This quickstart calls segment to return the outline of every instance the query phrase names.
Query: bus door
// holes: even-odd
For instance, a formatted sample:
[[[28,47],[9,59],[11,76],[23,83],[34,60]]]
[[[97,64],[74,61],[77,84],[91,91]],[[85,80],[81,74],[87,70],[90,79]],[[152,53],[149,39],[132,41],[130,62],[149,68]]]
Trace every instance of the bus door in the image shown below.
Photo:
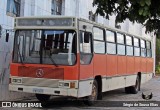
[[[81,80],[86,79],[84,80],[88,79],[93,78],[93,65],[92,58],[93,60],[92,45],[92,34],[90,32],[86,32],[80,31],[80,80],[83,79]]]

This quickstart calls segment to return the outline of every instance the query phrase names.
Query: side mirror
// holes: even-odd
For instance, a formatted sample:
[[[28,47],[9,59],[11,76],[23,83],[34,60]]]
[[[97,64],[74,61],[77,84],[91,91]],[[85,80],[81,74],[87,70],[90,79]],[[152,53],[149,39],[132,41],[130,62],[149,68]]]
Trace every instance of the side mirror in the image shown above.
[[[10,41],[9,40],[9,33],[7,31],[6,36],[6,42]]]

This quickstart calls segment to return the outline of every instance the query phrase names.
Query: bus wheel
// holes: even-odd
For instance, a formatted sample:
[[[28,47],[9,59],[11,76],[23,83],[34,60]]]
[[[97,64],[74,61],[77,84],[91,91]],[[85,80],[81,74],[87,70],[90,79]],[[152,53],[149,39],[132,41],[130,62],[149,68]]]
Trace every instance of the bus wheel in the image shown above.
[[[137,94],[139,90],[140,84],[140,79],[138,75],[137,76],[135,85],[130,87],[130,92],[133,94]]]
[[[128,93],[137,94],[140,87],[140,79],[138,75],[136,79],[135,85],[127,87],[125,87],[125,92]]]
[[[91,95],[86,97],[86,101],[85,99],[84,102],[85,104],[90,106],[94,104],[94,103],[97,99],[98,93],[98,85],[96,80],[95,79],[92,86],[92,90]]]
[[[36,98],[40,101],[45,102],[43,101],[48,101],[50,99],[50,95],[40,94],[36,94]]]
[[[125,93],[129,94],[130,92],[131,94],[130,88],[131,87],[125,87]]]

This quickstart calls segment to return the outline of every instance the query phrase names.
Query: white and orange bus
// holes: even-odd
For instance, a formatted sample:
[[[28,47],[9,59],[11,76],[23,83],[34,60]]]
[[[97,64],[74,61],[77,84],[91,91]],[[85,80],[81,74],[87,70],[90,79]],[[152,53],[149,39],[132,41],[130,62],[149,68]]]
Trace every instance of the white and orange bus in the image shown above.
[[[125,93],[132,93],[136,94],[140,89],[140,85],[145,82],[152,78],[153,74],[153,67],[152,44],[152,39],[145,39],[140,36],[137,36],[123,31],[86,20],[78,18],[72,17],[62,17],[64,16],[56,17],[21,17],[15,18],[15,28],[14,48],[12,62],[10,66],[10,79],[9,90],[14,91],[31,93],[35,93],[38,100],[43,101],[49,100],[51,95],[68,96],[79,98],[86,97],[86,103],[90,105],[94,103],[95,100],[102,98],[102,92],[108,91],[120,88],[125,88]]]

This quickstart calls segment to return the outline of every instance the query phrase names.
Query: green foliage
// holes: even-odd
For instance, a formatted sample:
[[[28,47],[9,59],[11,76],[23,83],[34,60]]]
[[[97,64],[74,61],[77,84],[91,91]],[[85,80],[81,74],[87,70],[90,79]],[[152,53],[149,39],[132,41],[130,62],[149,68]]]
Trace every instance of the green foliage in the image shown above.
[[[156,74],[160,74],[160,65],[157,65],[156,68]]]
[[[160,61],[160,39],[156,39],[156,65],[158,65]]]
[[[157,39],[156,42],[156,52],[157,56],[160,56],[160,39]]]
[[[121,22],[128,18],[132,23],[137,22],[143,24],[146,28],[146,32],[153,32],[157,33],[160,27],[160,19],[159,21],[160,15],[160,0],[94,0],[93,5],[93,6],[97,6],[97,8],[96,13],[102,15],[100,16],[105,16],[108,20],[109,18],[109,16],[113,14],[116,14],[116,22],[122,23]]]

